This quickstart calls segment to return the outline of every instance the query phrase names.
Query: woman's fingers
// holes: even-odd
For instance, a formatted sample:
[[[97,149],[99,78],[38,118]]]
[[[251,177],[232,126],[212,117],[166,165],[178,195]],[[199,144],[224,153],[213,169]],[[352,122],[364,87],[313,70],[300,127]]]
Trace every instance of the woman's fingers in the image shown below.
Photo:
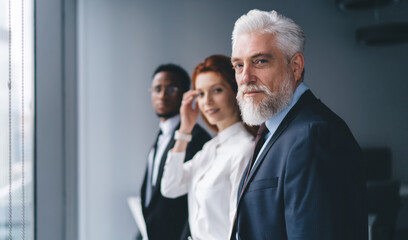
[[[183,95],[183,97],[181,109],[183,109],[183,108],[187,111],[191,111],[189,110],[196,111],[197,109],[197,105],[195,101],[193,100],[198,96],[198,92],[194,90],[191,90],[187,92]]]
[[[181,117],[181,119],[180,132],[189,134],[194,126],[197,120],[198,114],[198,109],[195,102],[193,103],[194,98],[198,95],[197,91],[191,90],[190,90],[183,95],[182,105],[180,109]],[[194,103],[194,109],[192,106]]]
[[[194,90],[191,90],[189,91],[185,93],[184,93],[183,97],[182,104],[185,104],[192,103],[193,99],[197,96],[198,96],[198,92]]]

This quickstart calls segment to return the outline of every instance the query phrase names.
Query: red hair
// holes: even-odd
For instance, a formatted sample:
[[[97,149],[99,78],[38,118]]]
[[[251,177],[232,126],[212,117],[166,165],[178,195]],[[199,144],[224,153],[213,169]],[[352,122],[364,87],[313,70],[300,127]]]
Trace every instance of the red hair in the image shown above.
[[[237,92],[238,87],[235,78],[235,72],[232,65],[229,57],[222,55],[212,55],[207,57],[204,61],[198,64],[195,68],[192,75],[192,85],[193,89],[196,89],[196,80],[198,75],[202,73],[209,72],[214,72],[219,74],[222,78],[224,80],[229,84],[234,93],[238,93]],[[217,126],[209,123],[209,122],[204,115],[205,114],[201,114],[204,121],[212,131],[218,132]]]
[[[232,66],[230,58],[224,55],[211,55],[204,60],[204,62],[199,63],[195,68],[192,75],[192,88],[196,90],[196,80],[198,75],[202,73],[209,72],[214,72],[219,74],[230,86],[233,92],[237,95],[238,88],[237,83],[235,77],[235,71]],[[204,114],[201,114],[202,118],[209,128],[215,132],[219,132],[217,126],[209,123]],[[251,127],[245,124],[246,129],[252,134],[255,135],[257,131],[257,127]],[[241,113],[238,107],[240,121],[242,121],[241,117]]]

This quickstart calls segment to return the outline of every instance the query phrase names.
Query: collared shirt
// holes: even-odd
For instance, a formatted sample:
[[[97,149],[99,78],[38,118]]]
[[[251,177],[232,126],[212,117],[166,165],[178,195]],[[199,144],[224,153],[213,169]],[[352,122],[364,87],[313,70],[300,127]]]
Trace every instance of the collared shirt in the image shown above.
[[[261,149],[253,166],[255,166],[256,162],[257,162],[259,157],[277,129],[287,114],[297,102],[304,92],[305,92],[310,88],[303,82],[299,84],[294,93],[290,104],[284,109],[266,121],[265,124],[269,131],[268,135],[266,137],[267,139]]]
[[[170,118],[163,122],[160,122],[159,126],[161,130],[162,134],[160,135],[158,140],[157,143],[155,159],[153,168],[152,185],[155,186],[156,184],[160,164],[163,154],[173,135],[173,132],[180,122],[180,115],[177,115]],[[154,149],[152,149],[149,155],[149,166],[151,167],[153,161]]]
[[[161,184],[161,191],[164,196],[174,198],[187,193],[188,197],[189,224],[192,236],[194,240],[211,240],[228,239],[230,235],[233,220],[236,209],[236,199],[240,180],[252,154],[254,142],[254,138],[245,128],[242,122],[238,122],[224,130],[211,140],[205,144],[202,150],[195,155],[193,159],[187,162],[183,163],[185,153],[169,152],[166,162]]]

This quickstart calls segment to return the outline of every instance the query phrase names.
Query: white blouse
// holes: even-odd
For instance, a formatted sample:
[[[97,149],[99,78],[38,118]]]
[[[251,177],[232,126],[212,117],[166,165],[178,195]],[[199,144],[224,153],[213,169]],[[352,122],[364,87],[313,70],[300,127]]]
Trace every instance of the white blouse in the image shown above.
[[[253,150],[254,140],[253,136],[246,130],[242,122],[238,122],[224,130],[204,145],[202,150],[197,153],[190,161],[183,163],[185,153],[173,152],[168,153],[161,184],[161,191],[162,195],[170,198],[175,198],[181,195],[188,193],[189,224],[192,236],[194,240],[212,240],[229,239],[236,208],[238,186],[246,166],[250,159]]]

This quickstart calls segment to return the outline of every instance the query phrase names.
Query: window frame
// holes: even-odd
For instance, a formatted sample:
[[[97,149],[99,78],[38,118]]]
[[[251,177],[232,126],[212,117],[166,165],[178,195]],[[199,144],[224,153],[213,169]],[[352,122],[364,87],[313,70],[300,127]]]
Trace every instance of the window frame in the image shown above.
[[[34,179],[35,183],[34,194],[34,216],[35,222],[34,233],[35,239],[48,240],[71,240],[78,239],[78,176],[77,115],[77,28],[77,0],[35,0],[35,5],[35,121],[35,156]]]

